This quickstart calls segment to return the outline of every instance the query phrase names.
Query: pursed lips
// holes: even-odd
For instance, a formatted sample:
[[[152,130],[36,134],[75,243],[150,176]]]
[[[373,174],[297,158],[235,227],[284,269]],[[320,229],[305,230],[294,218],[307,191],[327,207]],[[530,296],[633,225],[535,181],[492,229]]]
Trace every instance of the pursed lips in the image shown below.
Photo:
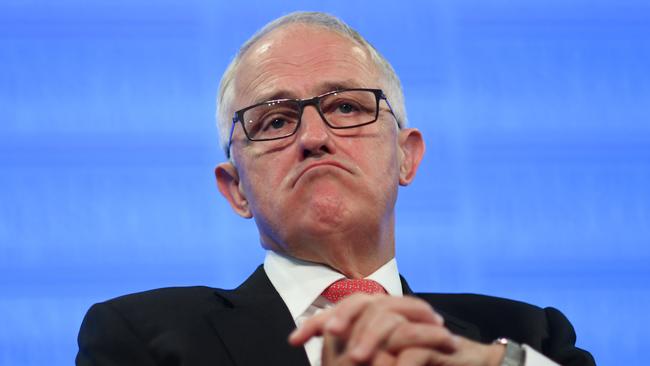
[[[333,161],[323,161],[321,162],[316,162],[309,165],[302,170],[297,176],[292,183],[292,187],[294,187],[300,178],[308,171],[314,168],[316,168],[322,166],[331,166],[342,169],[346,171],[351,172],[347,169],[341,164],[337,162]]]

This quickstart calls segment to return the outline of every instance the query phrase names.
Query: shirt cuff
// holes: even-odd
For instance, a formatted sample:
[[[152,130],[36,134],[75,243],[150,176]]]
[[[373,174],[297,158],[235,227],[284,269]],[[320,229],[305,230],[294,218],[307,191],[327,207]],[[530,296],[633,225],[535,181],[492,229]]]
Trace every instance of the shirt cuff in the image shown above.
[[[524,344],[523,347],[525,351],[525,359],[524,366],[561,366],[551,360],[528,345]]]

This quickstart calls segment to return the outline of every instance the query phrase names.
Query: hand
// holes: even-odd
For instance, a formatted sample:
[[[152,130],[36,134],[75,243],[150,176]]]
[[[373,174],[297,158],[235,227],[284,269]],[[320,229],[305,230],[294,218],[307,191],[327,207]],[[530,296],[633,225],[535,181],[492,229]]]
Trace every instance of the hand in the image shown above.
[[[461,342],[469,342],[466,347],[461,345],[458,352],[447,354],[441,353],[431,349],[420,347],[405,348],[393,353],[383,349],[378,350],[371,358],[369,362],[363,363],[363,365],[382,366],[413,366],[446,365],[500,365],[503,358],[504,347],[499,345],[485,345],[467,340],[459,337]],[[322,366],[356,366],[361,365],[351,358],[349,354],[344,352],[344,342],[331,334],[325,333],[322,354]]]
[[[324,334],[323,365],[357,365],[362,364],[385,365],[499,365],[503,356],[503,345],[484,345],[451,334],[443,325],[443,319],[424,301],[409,297],[400,298],[383,295],[356,294],[342,301],[338,305],[319,314],[305,321],[302,326],[291,334],[289,341],[294,346],[303,345],[309,338],[320,334]]]

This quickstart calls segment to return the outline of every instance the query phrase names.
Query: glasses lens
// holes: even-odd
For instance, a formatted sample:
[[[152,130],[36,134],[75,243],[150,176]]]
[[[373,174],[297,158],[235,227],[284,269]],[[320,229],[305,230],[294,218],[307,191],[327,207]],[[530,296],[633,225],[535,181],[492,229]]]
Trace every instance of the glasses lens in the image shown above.
[[[252,108],[246,111],[243,116],[244,127],[249,137],[254,140],[258,140],[271,139],[289,136],[294,133],[298,125],[299,111],[299,105],[294,101],[272,101]]]
[[[335,127],[351,127],[372,122],[377,119],[377,99],[375,93],[371,91],[350,90],[338,92],[325,96],[321,99],[320,106],[324,116],[331,125]]]

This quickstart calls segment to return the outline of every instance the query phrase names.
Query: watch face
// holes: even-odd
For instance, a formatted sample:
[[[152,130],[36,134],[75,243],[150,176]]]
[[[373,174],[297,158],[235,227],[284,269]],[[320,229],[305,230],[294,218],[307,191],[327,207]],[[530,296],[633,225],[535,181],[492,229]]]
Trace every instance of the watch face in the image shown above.
[[[522,346],[510,340],[507,340],[505,353],[504,360],[502,364],[504,366],[523,366],[525,352]]]
[[[505,338],[499,338],[494,341],[494,343],[504,345],[505,347],[505,351],[504,358],[500,366],[524,366],[525,351],[523,347],[517,343],[509,339]]]

